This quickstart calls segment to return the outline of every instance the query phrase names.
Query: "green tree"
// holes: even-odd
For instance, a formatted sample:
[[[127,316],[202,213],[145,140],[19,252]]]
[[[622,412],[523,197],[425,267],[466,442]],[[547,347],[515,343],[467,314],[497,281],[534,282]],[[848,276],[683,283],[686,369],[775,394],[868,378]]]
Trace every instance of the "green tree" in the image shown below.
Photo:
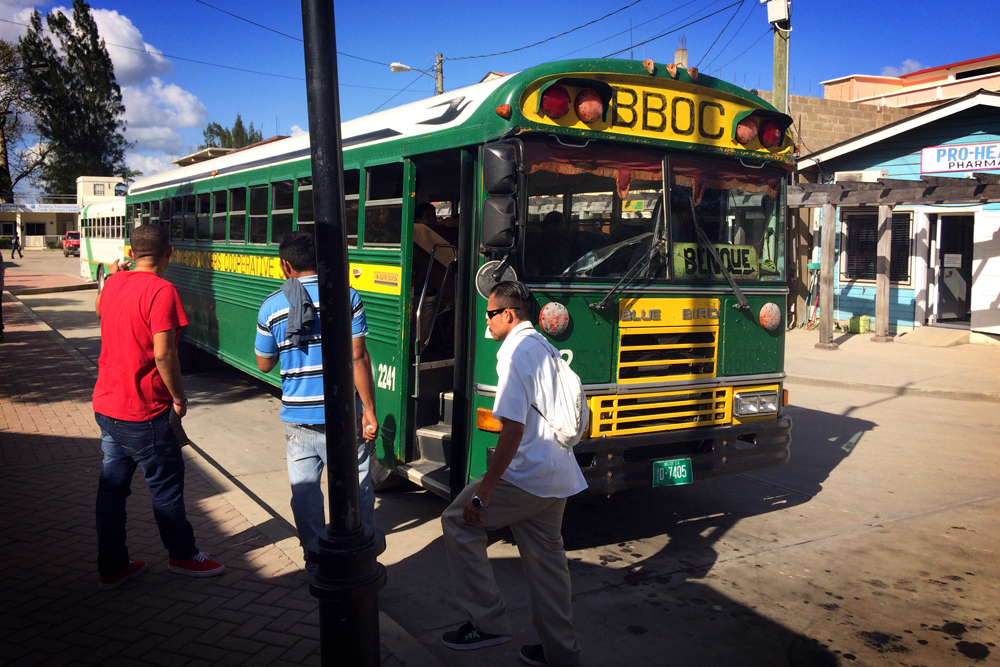
[[[129,145],[124,136],[124,108],[120,89],[115,79],[113,64],[91,14],[89,5],[83,0],[74,0],[72,21],[62,12],[50,12],[46,18],[48,30],[57,43],[44,34],[39,13],[34,11],[28,31],[19,44],[22,62],[48,66],[45,72],[29,72],[25,74],[31,96],[35,101],[36,130],[40,138],[49,144],[50,152],[39,171],[39,179],[48,194],[75,194],[76,178],[82,175],[113,176],[124,171],[124,152]]]
[[[41,166],[49,151],[48,145],[34,141],[33,120],[34,101],[30,95],[25,77],[25,67],[22,63],[17,46],[9,42],[0,40],[0,201],[13,203],[13,189],[22,180],[31,178]]]
[[[248,128],[244,125],[240,113],[237,113],[236,119],[232,127],[224,127],[215,122],[210,122],[203,132],[204,143],[200,148],[218,147],[240,149],[263,140],[262,130],[254,128],[253,121]]]

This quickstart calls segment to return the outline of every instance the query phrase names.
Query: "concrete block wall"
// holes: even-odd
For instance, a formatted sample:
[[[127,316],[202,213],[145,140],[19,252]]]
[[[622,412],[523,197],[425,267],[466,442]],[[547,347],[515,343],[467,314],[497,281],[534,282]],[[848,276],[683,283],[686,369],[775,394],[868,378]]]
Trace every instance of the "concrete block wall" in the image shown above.
[[[794,120],[793,132],[799,145],[799,155],[804,156],[894,122],[910,117],[920,111],[893,107],[886,107],[828,99],[792,95],[789,100],[790,114]],[[771,91],[759,91],[759,96],[770,102]]]

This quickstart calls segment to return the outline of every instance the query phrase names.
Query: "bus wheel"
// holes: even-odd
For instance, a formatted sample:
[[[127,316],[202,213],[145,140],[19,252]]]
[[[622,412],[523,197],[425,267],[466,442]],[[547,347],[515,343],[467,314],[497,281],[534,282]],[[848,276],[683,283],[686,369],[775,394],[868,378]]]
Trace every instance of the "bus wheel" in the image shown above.
[[[103,290],[104,285],[106,280],[105,276],[104,265],[99,265],[97,272],[97,287],[99,295]]]
[[[392,469],[385,466],[380,462],[373,452],[370,461],[370,475],[374,491],[381,491],[393,488],[398,485],[403,481],[402,477],[395,473]]]

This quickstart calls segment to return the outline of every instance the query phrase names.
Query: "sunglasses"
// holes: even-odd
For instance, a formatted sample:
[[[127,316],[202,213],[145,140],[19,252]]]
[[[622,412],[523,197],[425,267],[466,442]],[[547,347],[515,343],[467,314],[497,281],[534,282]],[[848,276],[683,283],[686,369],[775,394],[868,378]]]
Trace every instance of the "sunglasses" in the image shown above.
[[[510,308],[508,307],[502,307],[500,308],[486,311],[486,316],[488,321],[492,320],[495,316]]]

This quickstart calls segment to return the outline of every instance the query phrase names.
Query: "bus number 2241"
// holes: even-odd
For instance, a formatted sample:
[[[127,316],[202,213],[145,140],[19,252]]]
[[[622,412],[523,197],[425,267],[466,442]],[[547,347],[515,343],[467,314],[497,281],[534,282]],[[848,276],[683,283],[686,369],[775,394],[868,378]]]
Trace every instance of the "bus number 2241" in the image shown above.
[[[390,367],[384,364],[378,364],[378,377],[377,384],[378,388],[386,389],[394,392],[396,388],[396,367]]]

